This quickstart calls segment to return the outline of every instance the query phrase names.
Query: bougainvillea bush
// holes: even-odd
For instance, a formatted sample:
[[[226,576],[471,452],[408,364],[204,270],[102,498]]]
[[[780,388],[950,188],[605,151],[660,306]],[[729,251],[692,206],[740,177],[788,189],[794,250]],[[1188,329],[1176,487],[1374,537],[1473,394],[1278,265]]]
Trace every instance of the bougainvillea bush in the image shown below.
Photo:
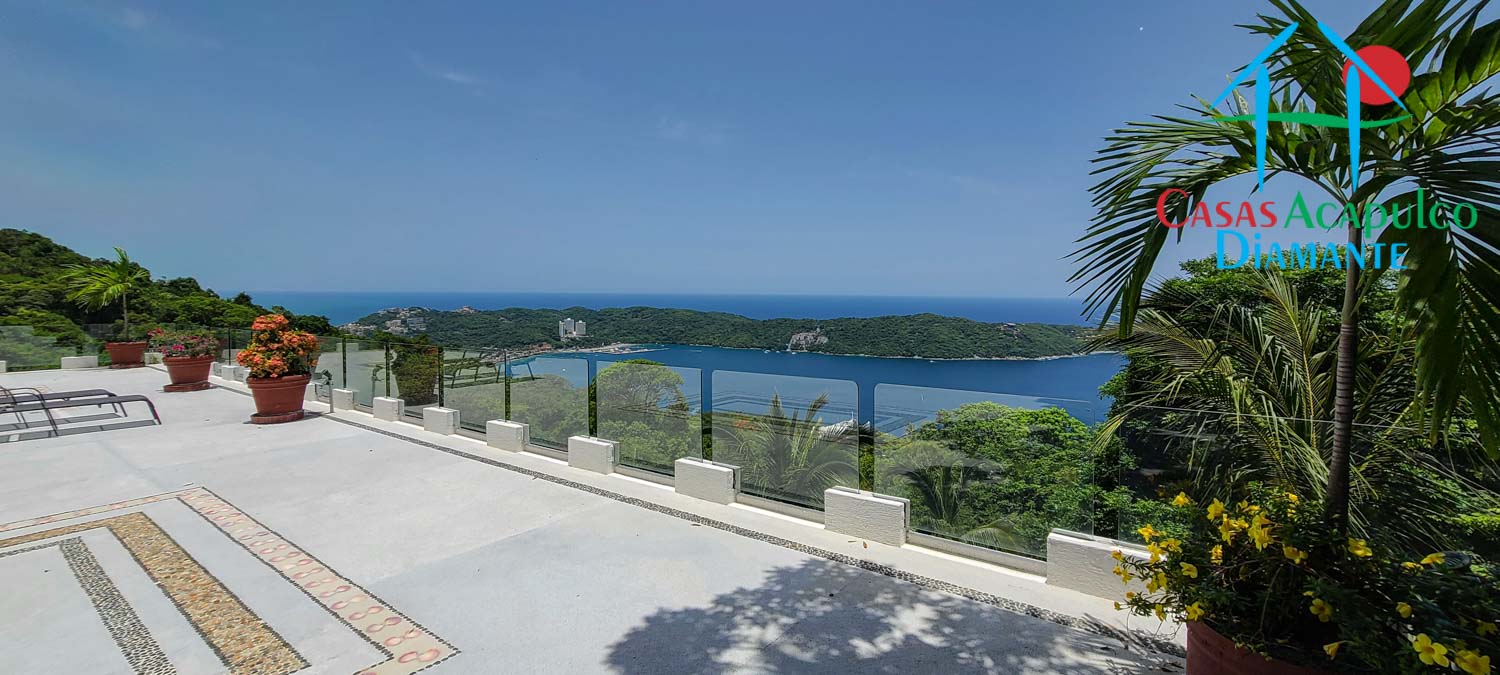
[[[1325,520],[1321,504],[1294,494],[1254,486],[1251,499],[1230,505],[1215,500],[1205,506],[1180,493],[1172,503],[1190,522],[1186,532],[1163,533],[1148,525],[1138,530],[1147,543],[1148,560],[1116,552],[1116,574],[1126,583],[1137,579],[1145,582],[1145,593],[1127,592],[1122,608],[1141,616],[1201,622],[1243,647],[1276,658],[1334,671],[1409,673],[1461,672],[1470,675],[1490,675],[1500,659],[1500,585],[1497,566],[1474,554],[1456,551],[1403,553],[1375,543],[1339,535]]]
[[[271,314],[258,317],[252,325],[253,334],[250,342],[237,356],[237,363],[249,369],[249,376],[253,378],[277,378],[286,376],[311,375],[321,353],[317,337],[307,332],[290,329],[288,320],[282,315]]]
[[[198,330],[179,331],[157,328],[147,332],[151,349],[167,357],[201,357],[215,355],[219,348],[219,341],[211,332]]]

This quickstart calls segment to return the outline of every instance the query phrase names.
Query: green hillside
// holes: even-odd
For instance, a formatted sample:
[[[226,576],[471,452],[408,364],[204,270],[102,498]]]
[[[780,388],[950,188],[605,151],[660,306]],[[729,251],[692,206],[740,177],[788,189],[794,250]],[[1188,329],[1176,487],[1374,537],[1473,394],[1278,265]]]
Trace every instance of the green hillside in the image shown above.
[[[510,309],[469,313],[429,310],[384,311],[364,317],[357,323],[375,328],[404,314],[425,319],[425,333],[434,343],[458,346],[489,347],[518,347],[547,342],[559,347],[558,321],[566,317],[587,322],[588,338],[566,341],[568,346],[595,346],[612,343],[670,343],[742,348],[786,349],[796,334],[807,334],[798,349],[828,353],[939,358],[1035,358],[1079,353],[1088,329],[1076,326],[984,323],[966,319],[928,314],[823,320],[801,319],[758,320],[728,313],[642,307],[595,310],[578,307],[562,309]]]

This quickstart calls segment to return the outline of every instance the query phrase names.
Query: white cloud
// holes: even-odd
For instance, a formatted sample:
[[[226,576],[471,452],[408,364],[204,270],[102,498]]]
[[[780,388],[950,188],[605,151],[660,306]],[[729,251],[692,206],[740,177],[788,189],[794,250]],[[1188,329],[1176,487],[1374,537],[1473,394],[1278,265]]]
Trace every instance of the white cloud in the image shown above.
[[[467,72],[433,63],[422,54],[414,50],[407,50],[408,60],[420,71],[429,77],[462,86],[476,87],[485,83],[484,79]]]

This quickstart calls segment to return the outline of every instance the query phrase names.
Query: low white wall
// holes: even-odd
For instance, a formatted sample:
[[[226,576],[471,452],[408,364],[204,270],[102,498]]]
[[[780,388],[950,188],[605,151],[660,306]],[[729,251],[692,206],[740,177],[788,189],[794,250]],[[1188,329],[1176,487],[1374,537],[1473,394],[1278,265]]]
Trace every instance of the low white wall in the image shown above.
[[[382,396],[373,398],[372,403],[372,411],[375,418],[386,421],[401,421],[405,413],[405,403],[402,399]]]
[[[422,409],[423,426],[426,431],[447,435],[457,434],[459,426],[459,410],[451,409],[435,406],[430,406]]]
[[[568,439],[568,462],[570,466],[604,474],[613,473],[619,461],[618,444],[609,440],[584,436],[573,436]]]
[[[674,486],[677,493],[716,503],[727,504],[735,502],[740,488],[739,467],[695,458],[682,458],[674,461]]]
[[[59,366],[63,369],[72,369],[95,368],[99,366],[99,358],[96,354],[92,356],[83,356],[61,357]]]
[[[355,391],[348,389],[333,388],[331,394],[330,401],[332,410],[355,410],[354,399]]]
[[[524,451],[529,441],[529,425],[505,420],[488,420],[486,424],[486,441],[488,446],[499,449],[514,452]]]
[[[1143,561],[1149,559],[1149,554],[1140,546],[1126,542],[1061,530],[1052,530],[1047,541],[1047,584],[1053,585],[1112,600],[1123,600],[1126,591],[1144,592],[1144,584],[1138,579],[1125,585],[1113,571],[1118,562],[1113,558],[1114,551],[1120,551],[1124,556]]]
[[[828,530],[894,546],[905,545],[908,525],[909,503],[908,499],[835,486],[826,490],[824,494],[824,525]]]

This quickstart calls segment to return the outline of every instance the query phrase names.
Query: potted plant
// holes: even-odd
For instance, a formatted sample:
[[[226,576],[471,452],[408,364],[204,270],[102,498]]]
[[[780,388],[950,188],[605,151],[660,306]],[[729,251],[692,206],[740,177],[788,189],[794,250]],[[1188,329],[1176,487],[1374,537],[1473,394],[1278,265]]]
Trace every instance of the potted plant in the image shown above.
[[[237,354],[237,362],[249,370],[246,382],[251,390],[257,411],[250,420],[255,423],[277,423],[294,421],[303,418],[302,404],[306,387],[316,366],[320,352],[317,337],[307,332],[290,329],[288,320],[281,314],[259,316],[252,325],[253,334],[249,344]]]
[[[1161,620],[1171,617],[1188,622],[1188,675],[1297,674],[1345,672],[1448,673],[1491,675],[1500,651],[1500,568],[1468,552],[1431,552],[1406,556],[1381,544],[1347,536],[1324,518],[1322,503],[1256,485],[1249,499],[1230,506],[1215,500],[1203,507],[1181,493],[1173,502],[1184,524],[1164,527],[1167,533],[1148,525],[1140,529],[1150,558],[1143,559],[1116,551],[1116,574],[1125,582],[1144,581],[1144,592],[1128,592],[1119,608]]]
[[[99,310],[119,300],[123,325],[121,341],[107,342],[105,348],[109,355],[112,368],[130,368],[144,366],[143,356],[149,344],[145,341],[131,341],[128,300],[131,292],[138,286],[150,282],[150,272],[131,260],[123,249],[115,247],[116,259],[97,264],[70,264],[63,276],[72,288],[69,299],[91,311]]]
[[[159,327],[148,332],[151,348],[162,355],[162,359],[172,382],[164,387],[164,391],[171,392],[195,391],[210,388],[208,378],[215,355],[218,350],[218,339],[207,331],[192,330],[188,331],[169,331]]]

